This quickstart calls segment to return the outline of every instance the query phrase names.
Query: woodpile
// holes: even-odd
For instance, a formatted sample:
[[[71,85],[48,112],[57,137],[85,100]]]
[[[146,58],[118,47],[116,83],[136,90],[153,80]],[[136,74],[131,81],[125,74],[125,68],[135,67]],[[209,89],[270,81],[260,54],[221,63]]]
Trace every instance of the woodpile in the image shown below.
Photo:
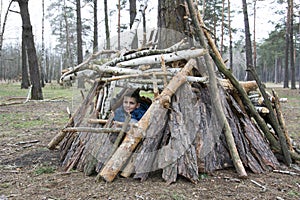
[[[241,178],[247,176],[246,169],[256,173],[263,173],[280,168],[280,160],[289,165],[295,160],[299,160],[299,156],[293,149],[290,143],[290,139],[286,130],[280,107],[280,100],[274,91],[272,95],[266,93],[259,80],[247,82],[240,82],[227,70],[208,33],[204,31],[197,37],[203,40],[204,35],[214,53],[208,53],[206,46],[200,42],[203,48],[195,47],[188,47],[184,39],[170,48],[164,49],[146,49],[122,53],[103,63],[96,59],[101,54],[112,54],[117,52],[104,50],[92,55],[83,63],[73,68],[68,69],[61,77],[61,81],[73,80],[80,76],[84,76],[93,84],[88,94],[77,110],[71,117],[66,125],[52,140],[48,145],[49,149],[54,149],[59,144],[63,169],[67,171],[74,169],[82,171],[87,175],[97,174],[97,180],[113,181],[118,175],[125,177],[133,177],[144,181],[154,172],[160,172],[163,179],[168,183],[175,182],[178,176],[182,176],[194,183],[198,182],[199,173],[210,173],[216,170],[234,167]],[[118,107],[126,89],[138,89],[150,91],[154,94],[150,107],[138,123],[121,122],[113,121],[114,109]],[[211,55],[222,76],[216,78],[210,59]],[[205,60],[206,66],[200,64]]]

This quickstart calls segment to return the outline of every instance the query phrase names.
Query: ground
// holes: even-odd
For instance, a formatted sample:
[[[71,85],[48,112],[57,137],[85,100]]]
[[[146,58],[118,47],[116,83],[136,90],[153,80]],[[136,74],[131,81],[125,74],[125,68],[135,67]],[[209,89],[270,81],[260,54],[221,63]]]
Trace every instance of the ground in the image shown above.
[[[248,173],[249,177],[245,179],[239,178],[233,169],[221,170],[209,175],[201,173],[199,184],[193,184],[180,177],[176,183],[168,185],[161,179],[160,174],[155,174],[145,182],[141,182],[132,178],[117,178],[111,183],[95,182],[95,176],[85,176],[82,172],[74,171],[68,172],[61,171],[58,150],[51,151],[47,149],[47,144],[67,122],[66,108],[70,102],[58,99],[54,101],[36,102],[30,101],[25,104],[5,105],[0,106],[0,185],[0,200],[9,199],[98,199],[149,199],[172,199],[176,200],[183,199],[294,199],[300,199],[300,178],[299,163],[288,168],[282,163],[281,170],[299,173],[294,175],[272,172],[265,174],[258,174]],[[300,144],[299,124],[300,112],[300,99],[299,90],[295,90],[276,88],[277,93],[282,96],[286,95],[290,98],[287,103],[282,104],[282,108],[288,129],[296,145]]]

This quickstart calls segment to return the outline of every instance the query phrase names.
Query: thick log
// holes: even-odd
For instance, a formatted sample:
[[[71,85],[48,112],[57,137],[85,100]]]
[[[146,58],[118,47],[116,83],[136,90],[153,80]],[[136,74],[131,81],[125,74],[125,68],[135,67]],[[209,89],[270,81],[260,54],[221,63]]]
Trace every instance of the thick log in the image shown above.
[[[248,92],[253,91],[257,90],[258,86],[256,82],[257,81],[239,81],[239,84],[242,86],[246,93],[250,93]],[[227,90],[232,91],[230,92],[235,92],[237,93],[238,91],[236,89],[228,79],[218,79],[221,85]]]
[[[158,159],[157,163],[158,167],[156,167],[164,170],[162,176],[165,181],[169,184],[176,181],[177,175],[181,175],[189,180],[194,183],[198,183],[198,168],[196,152],[195,145],[194,146],[199,130],[200,118],[194,116],[200,116],[199,110],[196,97],[192,90],[191,86],[185,83],[175,94],[172,99],[172,110],[170,114],[170,118],[168,123],[170,134],[170,138],[168,144],[162,147],[162,150],[158,152]],[[143,157],[144,161],[148,157]],[[152,165],[151,161],[148,165]]]
[[[186,76],[188,75],[195,65],[195,60],[190,60],[185,66],[169,83],[159,96],[152,104],[140,121],[138,123],[138,128],[131,128],[125,137],[121,145],[120,146],[98,175],[97,177],[98,181],[101,177],[105,180],[109,182],[113,181],[116,176],[131,155],[133,151],[139,143],[143,137],[147,134],[147,130],[152,120],[157,117],[164,114],[166,109],[168,108],[170,103],[171,97],[176,91],[186,80]]]

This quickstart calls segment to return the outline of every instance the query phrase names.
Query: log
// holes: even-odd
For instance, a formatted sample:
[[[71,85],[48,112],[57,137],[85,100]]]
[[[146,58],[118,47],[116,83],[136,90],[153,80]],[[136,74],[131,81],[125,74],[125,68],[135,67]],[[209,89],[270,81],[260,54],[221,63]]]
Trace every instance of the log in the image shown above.
[[[239,81],[239,83],[243,88],[247,94],[251,91],[253,91],[257,90],[258,86],[256,82],[257,81]],[[238,92],[234,86],[232,84],[229,79],[218,79],[218,80],[220,83],[225,89],[230,91],[233,92],[237,93]]]
[[[192,90],[191,86],[187,84],[183,84],[175,94],[172,99],[172,110],[170,114],[170,118],[168,123],[170,134],[170,138],[168,144],[162,147],[162,150],[158,151],[157,168],[164,170],[162,176],[165,181],[169,184],[176,181],[178,175],[181,175],[189,180],[193,183],[197,183],[199,175],[198,172],[198,166],[196,153],[196,149],[194,145],[195,142],[199,133],[200,122],[200,118],[194,117],[200,115],[196,97]],[[151,166],[151,162],[149,163],[145,162],[145,165],[142,165],[143,167],[149,165]],[[142,160],[148,161],[146,156]]]
[[[171,97],[176,91],[186,80],[186,76],[188,75],[195,65],[195,60],[191,59],[179,73],[175,76],[173,78],[155,101],[151,105],[140,121],[137,123],[139,128],[131,128],[125,137],[122,143],[98,175],[97,180],[102,178],[108,182],[113,181],[116,176],[131,155],[133,151],[139,143],[143,137],[147,134],[147,130],[152,120],[164,114],[169,106],[168,104],[170,103]]]
[[[207,51],[202,49],[190,49],[186,50],[183,50],[172,53],[170,53],[159,55],[151,55],[146,57],[138,58],[122,62],[118,63],[117,65],[118,67],[131,66],[145,65],[152,64],[160,64],[163,58],[165,62],[170,62],[184,59],[187,60],[198,57],[202,56],[207,53]]]

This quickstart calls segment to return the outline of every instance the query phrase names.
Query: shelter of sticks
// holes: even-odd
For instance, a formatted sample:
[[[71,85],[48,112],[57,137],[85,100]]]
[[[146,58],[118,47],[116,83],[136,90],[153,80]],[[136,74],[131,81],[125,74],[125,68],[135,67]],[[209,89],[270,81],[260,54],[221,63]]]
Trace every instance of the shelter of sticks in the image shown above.
[[[154,172],[161,172],[163,179],[169,183],[175,182],[178,176],[182,176],[194,183],[198,182],[199,173],[204,172],[209,173],[214,171],[234,166],[240,176],[247,176],[246,168],[255,173],[263,173],[279,167],[279,158],[289,165],[293,160],[299,159],[299,155],[294,152],[285,129],[279,105],[279,99],[275,92],[268,98],[259,81],[243,82],[237,82],[229,71],[221,68],[223,61],[213,56],[215,63],[222,75],[216,79],[207,65],[209,54],[205,48],[187,46],[185,39],[169,48],[163,49],[146,49],[133,52],[126,52],[106,62],[99,64],[99,60],[94,60],[101,54],[116,53],[112,51],[101,51],[93,55],[77,67],[67,70],[62,76],[62,81],[71,80],[82,75],[88,78],[93,84],[87,96],[61,132],[57,134],[49,144],[49,148],[53,149],[60,144],[62,166],[66,171],[76,169],[82,171],[87,175],[96,174],[98,180],[103,179],[109,182],[113,181],[118,175],[146,180]],[[127,122],[121,123],[113,120],[113,111],[119,103],[126,90],[139,88],[144,91],[150,91],[154,96],[150,107],[140,121],[134,124]],[[209,42],[216,55],[218,55],[213,44]],[[206,33],[206,40],[210,41],[209,35]]]
[[[134,173],[134,178],[146,179],[152,172],[161,170],[163,179],[170,183],[176,181],[177,175],[182,175],[193,182],[197,182],[199,172],[212,172],[216,170],[234,166],[224,132],[224,123],[218,117],[219,113],[214,106],[215,101],[221,101],[227,119],[230,125],[236,146],[243,165],[255,173],[262,173],[278,167],[279,163],[262,131],[251,117],[247,113],[245,107],[237,101],[237,92],[227,79],[219,79],[219,89],[220,99],[212,99],[208,85],[208,78],[194,76],[198,67],[195,60],[190,58],[184,59],[180,56],[180,63],[183,65],[178,68],[171,67],[178,64],[179,60],[169,61],[163,68],[150,68],[144,71],[137,68],[131,68],[115,67],[117,71],[126,71],[126,75],[104,77],[95,80],[86,98],[60,134],[48,145],[51,149],[63,138],[60,146],[61,152],[62,166],[67,171],[75,168],[84,172],[88,175],[96,173],[107,181],[112,181],[120,171],[122,176],[127,177]],[[123,123],[113,121],[113,115],[111,111],[118,99],[122,99],[122,95],[127,88],[138,88],[152,91],[155,96],[150,107],[144,116],[137,124]],[[241,83],[248,94],[257,89],[257,85],[254,81]],[[251,97],[256,104],[264,105],[258,92]],[[262,106],[257,106],[257,110],[262,109],[262,116],[268,115],[268,109]],[[199,49],[185,51],[198,52],[195,57],[200,56],[203,51]],[[165,55],[158,54],[157,58],[168,60]],[[130,54],[122,57],[128,63],[127,58]],[[121,135],[119,140],[115,140],[117,134]],[[130,61],[135,62],[136,58]]]

